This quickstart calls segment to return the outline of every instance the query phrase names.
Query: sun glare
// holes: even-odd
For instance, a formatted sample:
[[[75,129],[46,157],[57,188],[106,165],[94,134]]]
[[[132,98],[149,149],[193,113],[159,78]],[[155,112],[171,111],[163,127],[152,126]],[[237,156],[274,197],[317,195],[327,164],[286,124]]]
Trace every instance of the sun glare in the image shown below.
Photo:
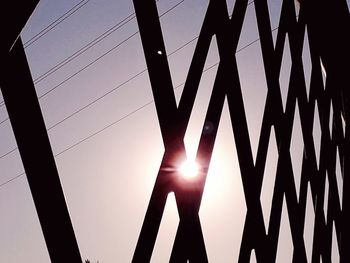
[[[181,174],[184,178],[191,179],[197,177],[199,173],[199,165],[195,162],[197,161],[191,160],[185,160],[179,168],[179,170]]]

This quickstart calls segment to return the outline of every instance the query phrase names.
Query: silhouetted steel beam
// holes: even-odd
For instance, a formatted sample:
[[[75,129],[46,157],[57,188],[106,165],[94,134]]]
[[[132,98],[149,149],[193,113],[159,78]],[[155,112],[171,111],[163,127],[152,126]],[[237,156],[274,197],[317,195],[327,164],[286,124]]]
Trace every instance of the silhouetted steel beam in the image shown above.
[[[2,1],[1,6],[2,14],[0,18],[1,31],[2,35],[0,43],[0,57],[2,57],[2,54],[6,54],[10,49],[15,42],[25,24],[37,5],[40,0],[27,0],[25,1]]]
[[[174,172],[167,172],[162,169],[175,166],[176,159],[183,157],[185,153],[183,139],[186,128],[194,101],[194,96],[188,95],[180,104],[186,104],[185,110],[180,114],[177,108],[168,64],[156,6],[153,1],[139,1],[135,0],[134,4],[140,29],[141,40],[145,51],[145,55],[154,97],[165,149],[164,157],[161,166],[146,214],[132,262],[146,262],[150,261],[168,193],[173,189],[178,204],[180,217],[181,226],[185,226],[186,229],[191,229],[190,225],[196,226],[190,237],[188,231],[182,231],[181,239],[183,246],[179,247],[178,255],[185,262],[191,257],[200,258],[200,262],[208,262],[199,220],[195,221],[191,221],[192,215],[187,211],[191,210],[192,204],[184,204],[183,194],[181,194],[174,188],[173,177]],[[202,61],[202,68],[207,54],[207,49],[197,51],[196,60]],[[198,88],[198,84],[191,87],[185,84],[186,93],[196,93]],[[199,38],[206,38],[202,45],[209,46],[211,34],[199,37]],[[192,67],[191,71],[196,71],[196,78],[199,83],[199,81],[202,69],[199,70]],[[197,246],[191,251],[187,250],[194,242]],[[192,80],[186,81],[186,83],[195,81],[192,77]],[[189,87],[192,91],[188,91]]]
[[[82,262],[80,254],[69,215],[51,147],[35,89],[20,37],[7,56],[1,60],[3,70],[0,81],[2,92],[12,126],[29,184],[45,240],[52,263],[70,262],[75,263]]]
[[[349,79],[347,75],[348,68],[341,65],[349,63],[349,37],[335,29],[349,26],[349,16],[345,0],[337,0],[329,13],[326,1],[313,1],[312,10],[302,5],[297,18],[294,0],[284,0],[283,2],[276,44],[273,43],[272,30],[270,23],[267,1],[263,0],[254,2],[256,14],[268,92],[260,135],[256,161],[254,165],[237,66],[234,56],[248,3],[243,0],[235,2],[232,19],[228,19],[227,6],[221,6],[218,0],[209,1],[208,9],[191,65],[179,106],[175,109],[170,75],[166,59],[155,2],[149,1],[133,0],[139,26],[154,97],[166,152],[160,169],[134,255],[134,262],[144,262],[150,259],[167,196],[170,187],[164,180],[168,177],[161,172],[164,165],[172,161],[169,156],[183,152],[183,138],[196,94],[198,83],[209,46],[207,41],[215,33],[220,57],[219,65],[205,121],[212,124],[213,130],[210,136],[203,129],[197,155],[197,162],[208,168],[225,95],[228,103],[240,167],[247,208],[247,212],[240,252],[239,262],[248,262],[253,248],[258,262],[274,262],[276,258],[282,212],[283,199],[286,200],[293,243],[293,262],[307,262],[304,236],[306,202],[311,202],[315,213],[314,245],[311,257],[313,262],[317,262],[321,256],[324,262],[330,261],[332,241],[331,237],[332,221],[335,222],[340,251],[341,262],[349,262],[347,247],[349,231],[345,223],[349,221],[346,212],[349,208],[349,131],[347,125],[345,139],[341,127],[340,110],[345,117],[345,121],[349,122]],[[205,247],[196,249],[200,253],[192,253],[188,248],[189,243],[192,249],[203,241],[195,239],[201,236],[200,222],[198,212],[206,175],[203,175],[194,192],[181,191],[174,186],[180,221],[173,248],[170,262],[205,262],[197,255],[205,255]],[[262,183],[266,174],[265,167],[270,140],[275,140],[278,148],[277,173],[268,176],[276,176],[269,222],[264,224],[260,196],[262,189]],[[290,151],[295,115],[300,112],[304,149],[301,174],[295,175]],[[284,111],[280,83],[281,67],[287,38],[290,46],[292,64],[289,81],[286,106]],[[339,192],[335,179],[335,158],[338,147],[343,167],[344,184],[343,211],[341,211],[339,200],[335,198]],[[311,80],[308,94],[303,68],[302,51],[306,46],[303,42],[307,31],[309,37],[312,66]],[[321,124],[321,143],[320,164],[318,168],[313,135],[313,127],[316,105],[318,105]],[[329,116],[329,108],[331,101],[335,112],[332,139],[326,121]],[[323,88],[320,56],[327,71],[327,79],[326,90]],[[330,180],[329,200],[323,199],[326,175]],[[300,188],[295,182],[295,176],[301,176]],[[312,200],[307,200],[307,191],[310,186]],[[328,211],[324,211],[323,200],[329,203]],[[276,138],[269,138],[273,125]],[[182,145],[175,150],[170,145]],[[197,54],[202,54],[199,59],[195,59]],[[299,112],[295,110],[298,104]],[[210,12],[216,16],[209,16]]]
[[[346,124],[346,129],[344,141],[344,156],[342,161],[343,177],[343,206],[341,213],[341,231],[341,242],[339,243],[340,249],[340,263],[350,262],[350,252],[349,248],[350,238],[350,229],[347,224],[350,220],[350,191],[350,138],[349,131],[350,109],[350,80],[349,76],[350,70],[350,36],[349,32],[350,26],[350,16],[346,0],[340,0],[332,1],[331,5],[329,1],[323,0],[302,1],[307,11],[307,22],[314,41],[314,45],[318,52],[321,59],[327,75],[327,85],[332,97],[337,97],[341,99],[342,114],[345,119]]]

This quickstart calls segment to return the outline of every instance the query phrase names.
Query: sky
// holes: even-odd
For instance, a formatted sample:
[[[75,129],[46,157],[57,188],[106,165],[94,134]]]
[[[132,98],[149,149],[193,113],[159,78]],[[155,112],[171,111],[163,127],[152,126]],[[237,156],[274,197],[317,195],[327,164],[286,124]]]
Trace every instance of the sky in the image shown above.
[[[136,20],[130,17],[130,21],[122,25],[118,24],[134,12],[132,1],[128,0],[63,0],[59,1],[41,0],[21,34],[44,118],[82,258],[105,263],[114,262],[130,262],[132,257],[164,150],[141,43]],[[246,209],[236,150],[226,102],[225,104],[200,210],[200,215],[209,262],[231,262],[238,257]],[[31,194],[18,151],[12,130],[9,120],[0,124],[0,262],[50,262]],[[189,66],[208,3],[203,0],[158,0],[157,5],[160,14],[170,11],[160,18],[167,54],[174,53],[168,57],[177,102],[180,97]],[[236,54],[254,158],[255,158],[267,91],[256,22],[254,4],[248,6],[238,49],[245,48]],[[209,100],[219,58],[214,36],[205,68],[212,67],[203,74],[185,140],[186,149],[189,157],[195,153]],[[174,196],[170,193],[166,206],[151,262],[168,262],[179,219],[177,213]],[[266,176],[261,197],[266,223],[268,219],[277,160],[276,141],[272,130],[265,172]],[[286,210],[284,204],[277,262],[291,262],[292,244]],[[299,170],[303,151],[300,117],[296,114],[292,139],[291,153],[295,169]],[[286,43],[281,76],[282,94],[285,98],[291,64],[288,43]],[[280,1],[270,0],[269,4],[272,28],[277,28],[279,19]],[[44,29],[76,5],[75,12],[49,31]],[[120,27],[90,48],[86,48],[89,43],[116,25]],[[310,56],[306,49],[303,58],[306,79],[310,78]],[[313,208],[309,202],[307,208],[307,229],[312,229]],[[305,231],[306,249],[311,249],[312,231]],[[7,118],[6,107],[0,106],[0,123]],[[233,1],[228,0],[228,8],[232,11]],[[331,254],[337,259],[337,249]],[[252,254],[251,263],[255,260]]]

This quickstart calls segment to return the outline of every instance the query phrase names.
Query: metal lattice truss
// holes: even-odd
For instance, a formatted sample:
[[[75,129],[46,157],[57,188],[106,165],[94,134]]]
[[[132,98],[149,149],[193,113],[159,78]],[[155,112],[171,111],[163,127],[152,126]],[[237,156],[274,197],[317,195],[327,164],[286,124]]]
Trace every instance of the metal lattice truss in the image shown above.
[[[135,8],[165,149],[162,161],[133,258],[133,262],[150,262],[168,194],[174,192],[180,219],[171,255],[170,262],[208,262],[204,239],[198,214],[225,98],[227,99],[239,162],[247,209],[238,262],[249,262],[253,248],[258,262],[275,262],[284,200],[286,204],[293,245],[293,262],[331,262],[332,242],[338,244],[340,262],[350,262],[348,217],[349,203],[349,129],[346,123],[349,118],[349,57],[349,15],[346,2],[340,0],[330,4],[323,1],[304,1],[297,15],[294,0],[283,0],[276,45],[274,44],[271,30],[267,0],[254,1],[267,87],[267,95],[258,145],[256,161],[253,157],[249,136],[240,80],[235,55],[247,7],[248,0],[236,0],[231,17],[228,12],[225,0],[210,0],[199,36],[181,98],[177,107],[155,1],[134,0]],[[203,127],[196,158],[202,169],[199,179],[184,183],[176,175],[176,164],[187,156],[183,142],[211,41],[216,36],[220,60],[210,100]],[[269,221],[264,223],[261,198],[265,167],[270,140],[275,140],[278,150],[277,168],[273,192]],[[303,149],[300,175],[293,169],[291,153],[291,141],[294,122],[296,114],[300,115]],[[290,46],[291,66],[286,103],[284,108],[281,94],[280,79],[282,59],[286,49],[286,41]],[[304,239],[304,231],[307,202],[312,202],[315,217],[313,233],[312,258],[307,257]],[[303,66],[303,51],[307,47],[311,52],[311,84],[306,84]],[[314,136],[314,123],[319,123],[320,137]],[[303,46],[306,36],[309,40],[309,46]],[[315,147],[317,139],[321,141],[319,150]],[[332,231],[336,233],[336,240],[332,238]],[[273,128],[275,136],[270,136]]]
[[[349,97],[350,79],[348,75],[350,58],[349,13],[346,0],[336,0],[329,3],[324,0],[304,0],[297,18],[294,0],[283,0],[280,22],[275,46],[272,37],[267,0],[258,0],[254,2],[267,85],[267,94],[256,159],[253,158],[242,94],[243,87],[240,83],[235,55],[247,7],[247,0],[237,0],[231,17],[228,13],[225,0],[210,0],[179,105],[176,103],[155,0],[134,0],[134,4],[149,73],[165,150],[163,158],[133,258],[133,262],[146,262],[150,261],[168,194],[174,191],[180,218],[170,262],[208,262],[200,219],[198,214],[224,101],[227,99],[238,156],[247,210],[238,262],[248,262],[254,249],[258,262],[275,262],[283,203],[285,199],[293,244],[293,262],[331,262],[331,243],[337,243],[341,262],[350,262],[349,205],[349,150]],[[21,9],[14,0],[3,4],[8,16],[2,16],[1,25],[13,25],[4,32],[0,47],[1,62],[4,67],[0,80],[1,89],[19,149],[50,257],[52,262],[82,262],[64,198],[48,137],[21,41],[18,35],[38,2],[34,0],[21,3]],[[184,183],[177,177],[175,168],[186,155],[183,141],[203,71],[211,40],[214,35],[217,41],[220,60],[198,148],[197,159],[202,168],[199,179]],[[272,140],[276,143],[278,150],[277,164],[269,221],[264,222],[261,198],[262,186],[266,177],[264,173],[269,145]],[[291,153],[291,142],[294,119],[298,113],[300,118],[304,150],[299,175],[293,169]],[[285,108],[283,105],[279,80],[283,55],[286,51],[285,42],[289,44],[292,63]],[[306,202],[311,202],[315,216],[313,234],[312,259],[306,257],[304,237]],[[310,85],[306,85],[303,67],[302,55],[306,34],[308,38],[312,64]],[[314,126],[319,121],[321,137],[313,136]],[[320,138],[320,150],[316,150],[315,143]],[[22,85],[27,87],[21,90],[22,96],[17,96]],[[334,231],[337,239],[331,239]],[[311,197],[307,201],[308,191]],[[35,147],[36,154],[31,153]],[[275,136],[271,136],[273,129]]]

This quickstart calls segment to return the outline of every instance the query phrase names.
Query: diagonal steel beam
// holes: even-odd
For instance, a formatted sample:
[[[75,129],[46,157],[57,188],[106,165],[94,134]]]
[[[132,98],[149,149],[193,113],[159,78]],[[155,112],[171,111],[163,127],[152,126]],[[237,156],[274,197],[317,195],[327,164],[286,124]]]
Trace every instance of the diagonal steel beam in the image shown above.
[[[197,158],[198,162],[202,165],[204,171],[201,178],[193,185],[184,190],[177,186],[170,174],[166,174],[162,171],[173,166],[177,162],[170,157],[185,155],[183,139],[192,109],[202,71],[212,35],[216,33],[220,35],[220,47],[225,44],[225,48],[232,44],[231,58],[236,50],[245,11],[248,2],[244,0],[235,6],[235,12],[240,13],[230,22],[225,1],[210,1],[208,9],[199,38],[186,82],[184,91],[177,110],[168,66],[166,58],[165,50],[155,4],[143,1],[134,1],[140,32],[150,76],[157,111],[166,152],[155,185],[135,252],[133,262],[139,262],[150,259],[157,234],[168,192],[173,189],[177,201],[180,218],[180,222],[171,257],[171,262],[185,262],[189,259],[194,262],[207,262],[206,253],[199,220],[198,213],[206,177],[207,170],[210,160],[225,96],[225,81],[229,75],[226,61],[226,66],[219,65],[219,73],[215,82],[214,88],[205,123],[210,123],[214,126],[210,133],[206,132],[204,127]],[[170,180],[173,188],[165,185],[164,180]],[[222,27],[231,28],[232,32],[221,30]],[[226,41],[233,36],[234,41]],[[224,37],[228,32],[231,37]]]
[[[39,0],[30,0],[26,1],[3,1],[1,4],[1,9],[3,13],[0,17],[0,21],[2,36],[0,43],[0,57],[5,56],[7,52],[9,52],[16,40],[19,36],[22,29],[26,23],[32,13],[39,2]]]
[[[20,37],[6,57],[2,56],[3,73],[0,80],[1,89],[22,160],[41,226],[51,260],[52,263],[57,263],[68,262],[77,263],[82,261],[69,215],[59,177],[42,114],[22,43]]]

